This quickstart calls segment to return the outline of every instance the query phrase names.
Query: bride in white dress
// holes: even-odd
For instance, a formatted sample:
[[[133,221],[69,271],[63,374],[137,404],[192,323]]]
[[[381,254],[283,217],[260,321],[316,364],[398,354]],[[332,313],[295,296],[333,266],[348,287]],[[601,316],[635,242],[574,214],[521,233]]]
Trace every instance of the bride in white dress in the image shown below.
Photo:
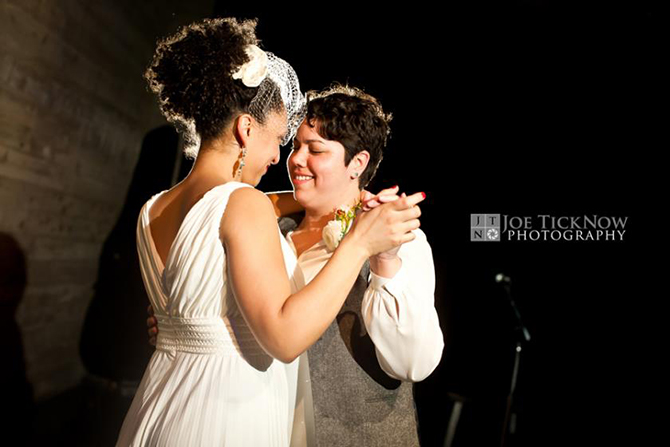
[[[304,101],[294,71],[286,62],[258,48],[254,21],[214,19],[191,25],[160,43],[147,77],[165,116],[186,133],[186,153],[197,157],[191,172],[181,183],[152,197],[144,206],[138,219],[137,240],[143,279],[159,325],[158,343],[120,432],[117,446],[287,446],[290,441],[297,376],[297,357],[319,338],[336,316],[367,257],[414,239],[411,230],[418,226],[418,199],[395,200],[360,216],[324,269],[303,289],[296,292],[292,279],[296,258],[277,228],[277,210],[283,207],[254,188],[271,164],[279,162],[279,146],[289,141],[302,119]]]

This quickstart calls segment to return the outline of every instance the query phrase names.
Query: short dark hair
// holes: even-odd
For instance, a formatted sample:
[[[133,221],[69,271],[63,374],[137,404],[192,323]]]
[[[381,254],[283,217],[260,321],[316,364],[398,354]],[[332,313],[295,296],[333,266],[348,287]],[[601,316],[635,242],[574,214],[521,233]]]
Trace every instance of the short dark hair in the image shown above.
[[[248,45],[259,45],[255,34],[256,20],[238,20],[234,18],[207,19],[182,27],[173,35],[159,41],[151,65],[147,68],[145,76],[152,91],[157,94],[161,111],[170,122],[188,138],[188,122],[193,122],[202,142],[218,137],[236,113],[249,113],[249,106],[259,87],[247,87],[239,80],[234,80],[231,74],[250,59],[245,50]],[[263,125],[267,116],[253,115]],[[269,102],[282,105],[281,100]],[[195,156],[192,152],[186,156]]]
[[[340,84],[336,84],[322,91],[311,91],[307,93],[307,122],[311,125],[315,125],[317,133],[326,139],[337,141],[345,147],[345,167],[349,164],[355,155],[364,150],[370,154],[370,159],[366,168],[359,178],[359,188],[364,188],[373,178],[382,159],[382,153],[390,133],[389,123],[393,116],[384,112],[380,103],[377,99],[358,88]]]

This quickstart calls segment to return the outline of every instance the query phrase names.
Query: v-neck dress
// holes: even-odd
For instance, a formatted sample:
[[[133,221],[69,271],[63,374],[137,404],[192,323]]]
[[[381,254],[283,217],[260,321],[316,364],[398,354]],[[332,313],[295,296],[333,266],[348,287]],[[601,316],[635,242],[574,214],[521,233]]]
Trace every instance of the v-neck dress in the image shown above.
[[[289,446],[296,396],[298,360],[285,364],[269,356],[259,345],[242,317],[227,279],[226,254],[219,238],[219,228],[230,194],[238,188],[250,186],[243,183],[230,182],[211,188],[188,212],[171,247],[164,267],[154,244],[150,230],[149,210],[155,201],[164,191],[152,197],[143,207],[138,218],[137,245],[143,280],[158,322],[159,333],[155,352],[149,363],[119,435],[116,446]],[[292,292],[296,291],[293,276],[296,269],[296,257],[284,238],[280,236],[287,272],[292,284]]]

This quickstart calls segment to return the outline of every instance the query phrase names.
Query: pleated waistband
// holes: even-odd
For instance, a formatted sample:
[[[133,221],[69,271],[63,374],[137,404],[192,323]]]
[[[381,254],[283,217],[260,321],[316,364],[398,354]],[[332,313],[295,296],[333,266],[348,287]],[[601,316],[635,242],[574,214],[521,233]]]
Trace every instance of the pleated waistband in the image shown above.
[[[256,350],[260,349],[253,335],[242,319],[238,324],[233,324],[226,318],[192,318],[170,317],[156,315],[158,323],[158,334],[156,346],[157,350],[185,352],[199,354],[238,354],[242,351]]]

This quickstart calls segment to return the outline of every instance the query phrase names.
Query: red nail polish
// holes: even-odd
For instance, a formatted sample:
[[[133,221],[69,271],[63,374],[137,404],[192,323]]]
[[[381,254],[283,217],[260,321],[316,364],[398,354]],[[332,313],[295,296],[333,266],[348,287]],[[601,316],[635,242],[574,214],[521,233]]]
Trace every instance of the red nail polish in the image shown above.
[[[394,186],[390,189],[395,189],[400,187],[397,185]]]
[[[426,198],[426,194],[423,192],[421,192],[422,195],[424,199]]]

